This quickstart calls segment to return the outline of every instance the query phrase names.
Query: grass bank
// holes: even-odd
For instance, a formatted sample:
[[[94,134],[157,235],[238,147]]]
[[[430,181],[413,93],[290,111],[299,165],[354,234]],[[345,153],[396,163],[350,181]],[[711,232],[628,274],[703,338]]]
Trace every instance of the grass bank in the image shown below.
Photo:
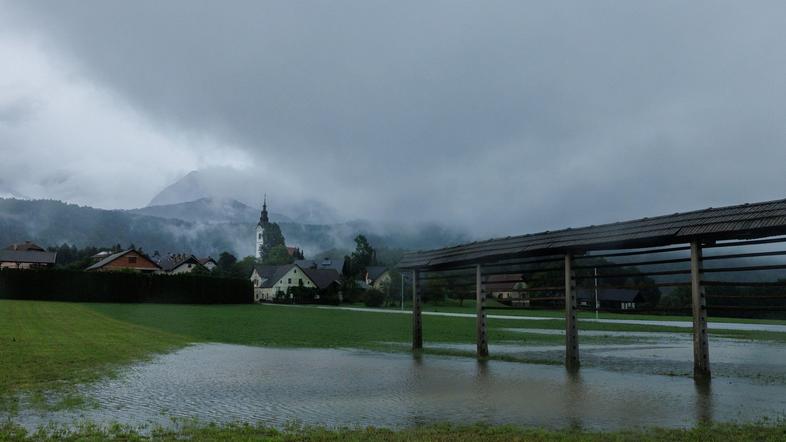
[[[624,442],[643,441],[688,441],[695,442],[730,441],[781,441],[786,439],[786,425],[782,424],[721,424],[700,426],[692,429],[659,429],[607,432],[597,432],[569,429],[561,430],[525,429],[508,426],[491,426],[483,425],[461,426],[442,425],[419,427],[401,430],[370,428],[346,429],[330,429],[318,427],[295,427],[283,430],[251,425],[203,426],[186,426],[177,430],[156,429],[143,433],[136,430],[118,426],[105,429],[90,425],[68,430],[44,429],[31,433],[10,424],[0,427],[0,442],[51,441],[99,441],[108,440],[141,441],[269,441],[274,442],[315,441],[446,441],[527,441],[550,442],[566,441],[585,442],[614,441]]]
[[[34,399],[43,390],[57,390],[75,383],[90,381],[111,374],[114,369],[130,362],[146,358],[153,354],[172,350],[188,343],[190,339],[164,331],[111,318],[81,304],[37,301],[22,301],[0,300],[0,402],[0,406],[7,408],[12,405],[9,398],[19,391],[32,392]]]

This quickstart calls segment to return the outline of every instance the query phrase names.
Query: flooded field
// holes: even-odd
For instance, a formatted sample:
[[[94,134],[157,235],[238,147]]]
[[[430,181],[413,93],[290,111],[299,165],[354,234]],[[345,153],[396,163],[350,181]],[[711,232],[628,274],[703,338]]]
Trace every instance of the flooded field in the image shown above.
[[[716,378],[711,385],[697,384],[689,377],[656,375],[640,370],[626,372],[591,367],[598,362],[591,362],[577,374],[570,374],[560,365],[541,365],[496,361],[479,362],[471,358],[426,355],[418,358],[405,353],[393,354],[353,350],[278,349],[218,344],[199,344],[127,368],[118,377],[82,387],[82,393],[97,401],[97,407],[79,411],[44,413],[24,409],[10,419],[29,428],[53,422],[66,424],[86,419],[98,423],[120,422],[135,425],[170,423],[172,417],[214,422],[248,421],[280,426],[292,421],[333,426],[373,426],[402,427],[431,422],[479,422],[556,427],[576,426],[603,429],[649,426],[686,427],[702,420],[752,420],[782,417],[786,411],[786,384],[760,381],[750,376]],[[683,353],[680,334],[675,336],[672,350],[660,345],[637,348],[583,348],[582,358],[589,361],[604,359],[609,363],[627,360],[629,365],[661,364],[663,356],[689,363],[691,355]],[[751,364],[766,362],[785,370],[782,348],[778,357],[749,346]],[[731,364],[744,353],[743,347],[724,355],[716,346],[714,356]],[[492,351],[527,351],[509,346],[492,346]],[[555,352],[559,350],[548,347],[536,351]]]

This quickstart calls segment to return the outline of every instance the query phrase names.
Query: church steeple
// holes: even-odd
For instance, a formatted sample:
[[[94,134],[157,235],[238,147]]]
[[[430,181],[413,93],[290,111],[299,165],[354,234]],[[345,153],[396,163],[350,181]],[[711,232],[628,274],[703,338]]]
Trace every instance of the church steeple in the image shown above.
[[[261,212],[260,221],[260,225],[264,226],[268,224],[269,224],[269,220],[268,215],[266,203],[266,194],[265,194],[263,203],[263,207]]]

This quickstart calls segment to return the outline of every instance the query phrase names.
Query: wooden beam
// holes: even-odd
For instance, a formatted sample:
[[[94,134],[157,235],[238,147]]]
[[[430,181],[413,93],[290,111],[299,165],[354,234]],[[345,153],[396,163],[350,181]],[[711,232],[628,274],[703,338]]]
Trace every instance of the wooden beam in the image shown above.
[[[694,364],[694,378],[704,378],[709,379],[711,375],[710,370],[708,346],[706,298],[704,288],[701,281],[702,273],[702,251],[701,246],[697,241],[691,242],[691,286],[692,296],[693,330]]]
[[[565,314],[566,336],[566,350],[565,359],[566,367],[570,370],[578,369],[580,365],[579,358],[578,336],[576,310],[577,308],[575,275],[572,267],[573,259],[572,255],[566,253],[565,258]]]
[[[412,273],[413,294],[412,319],[412,351],[419,351],[423,349],[422,326],[422,313],[421,296],[418,287],[419,272],[415,269]]]
[[[486,324],[485,301],[486,296],[483,289],[482,282],[482,274],[480,265],[476,265],[476,327],[477,349],[477,357],[482,358],[488,357],[487,329]]]

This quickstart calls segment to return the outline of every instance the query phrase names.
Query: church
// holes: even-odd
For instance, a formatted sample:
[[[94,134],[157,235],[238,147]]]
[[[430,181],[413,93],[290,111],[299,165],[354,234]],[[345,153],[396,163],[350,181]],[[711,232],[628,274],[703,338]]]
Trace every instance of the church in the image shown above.
[[[286,247],[285,239],[278,225],[270,222],[267,207],[265,195],[259,221],[256,228],[255,245],[255,257],[259,260],[264,259],[268,251],[272,248],[278,245],[285,246],[289,255],[296,259],[303,259],[303,252],[298,247]]]

